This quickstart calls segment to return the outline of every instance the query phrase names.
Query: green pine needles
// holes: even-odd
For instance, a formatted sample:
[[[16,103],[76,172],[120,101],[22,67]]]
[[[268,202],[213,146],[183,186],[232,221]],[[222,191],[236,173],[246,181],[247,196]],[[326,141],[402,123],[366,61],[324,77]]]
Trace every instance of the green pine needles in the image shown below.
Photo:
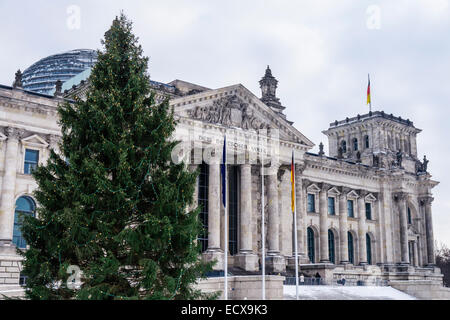
[[[98,52],[98,60],[89,79],[90,84],[85,101],[76,98],[73,103],[64,103],[59,107],[60,125],[62,129],[61,156],[52,151],[48,163],[36,169],[33,174],[38,184],[35,196],[39,204],[36,218],[25,216],[22,231],[30,249],[21,254],[25,257],[23,274],[28,276],[26,294],[28,299],[195,299],[208,297],[193,288],[193,284],[212,267],[199,259],[200,245],[195,241],[201,230],[201,223],[198,218],[199,209],[188,211],[192,204],[197,172],[190,173],[184,164],[172,164],[170,154],[178,142],[171,140],[176,124],[167,100],[160,104],[155,104],[147,72],[148,58],[142,56],[142,49],[132,31],[132,23],[121,13],[106,33],[103,41],[104,51]],[[73,280],[81,280],[81,286],[73,287]]]

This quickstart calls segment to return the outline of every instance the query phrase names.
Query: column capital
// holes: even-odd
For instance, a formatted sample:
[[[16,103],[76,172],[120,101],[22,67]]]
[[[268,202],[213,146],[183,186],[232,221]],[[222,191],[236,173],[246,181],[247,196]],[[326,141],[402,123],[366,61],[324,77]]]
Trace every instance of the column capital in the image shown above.
[[[9,140],[10,139],[15,140],[19,140],[23,135],[25,131],[25,130],[13,127],[6,127],[5,132]]]
[[[393,199],[396,201],[403,201],[407,200],[410,196],[408,193],[404,192],[395,192],[397,193],[393,193]]]
[[[352,189],[352,188],[344,186],[342,186],[338,188],[341,193],[341,196],[346,196]]]
[[[431,205],[432,201],[433,203],[434,198],[430,196],[426,196],[424,197],[420,197],[419,199],[420,205],[424,206],[427,205]]]
[[[320,183],[319,188],[320,186],[321,192],[328,192],[329,189],[331,189],[332,185],[327,183]]]
[[[360,189],[358,193],[360,198],[362,199],[366,198],[364,197],[366,196],[370,193],[366,190]]]
[[[295,173],[299,175],[301,175],[306,168],[306,163],[298,163],[296,164],[295,165]]]
[[[302,187],[305,189],[310,186],[312,182],[310,180],[306,179],[302,179]]]

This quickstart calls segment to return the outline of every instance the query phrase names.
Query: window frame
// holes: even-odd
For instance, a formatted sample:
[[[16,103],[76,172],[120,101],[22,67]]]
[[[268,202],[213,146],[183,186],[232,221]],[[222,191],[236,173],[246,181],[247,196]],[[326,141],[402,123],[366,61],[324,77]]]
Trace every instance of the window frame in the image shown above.
[[[358,146],[358,140],[357,138],[353,138],[352,141],[353,152],[354,151],[358,151],[359,147]]]
[[[27,175],[31,175],[34,170],[36,169],[40,162],[40,156],[41,150],[36,148],[25,147],[24,149],[23,166],[23,174]],[[28,151],[37,153],[37,159],[35,163],[28,160],[26,160]],[[27,168],[29,168],[29,172],[27,172]],[[27,167],[27,164],[29,164],[31,165]],[[34,163],[34,167],[33,165]]]
[[[328,196],[327,200],[328,214],[332,216],[335,216],[336,214],[336,198],[332,196]],[[330,204],[332,203],[332,213],[330,210]],[[331,200],[331,203],[330,202]]]
[[[307,192],[307,213],[315,213],[316,211],[316,194],[311,192]],[[312,199],[312,210],[310,210],[310,199]]]
[[[369,221],[373,220],[372,209],[372,203],[370,202],[365,202],[365,212],[366,220],[371,220]]]
[[[351,199],[347,199],[347,217],[352,218],[356,218],[355,215],[355,201],[352,197]],[[351,216],[350,213],[350,208],[349,204],[351,203],[352,204],[351,207],[352,211],[351,209]]]

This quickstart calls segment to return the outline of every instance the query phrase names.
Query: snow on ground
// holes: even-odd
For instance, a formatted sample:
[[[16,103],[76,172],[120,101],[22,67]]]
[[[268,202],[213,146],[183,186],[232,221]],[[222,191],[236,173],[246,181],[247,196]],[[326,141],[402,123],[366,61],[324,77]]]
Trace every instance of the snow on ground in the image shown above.
[[[312,285],[299,285],[299,299],[304,300],[415,300],[416,298],[391,287],[385,286],[338,286]],[[284,299],[289,300],[296,299],[296,289],[295,285],[284,285]]]

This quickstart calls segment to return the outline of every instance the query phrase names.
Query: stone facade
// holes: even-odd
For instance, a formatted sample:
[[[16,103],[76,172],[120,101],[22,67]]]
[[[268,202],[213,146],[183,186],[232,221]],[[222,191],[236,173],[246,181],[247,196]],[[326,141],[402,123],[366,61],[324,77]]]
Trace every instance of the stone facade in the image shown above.
[[[221,203],[220,157],[224,134],[231,138],[228,142],[227,166],[236,168],[237,183],[226,193],[233,193],[237,201],[227,207],[234,220],[229,223],[233,244],[228,259],[229,267],[249,273],[259,272],[261,266],[262,234],[265,238],[266,271],[273,274],[290,274],[294,266],[294,232],[296,232],[300,271],[307,275],[334,278],[346,275],[365,279],[369,270],[383,279],[394,279],[401,275],[409,279],[424,279],[428,277],[443,282],[439,270],[435,268],[432,217],[432,188],[438,184],[427,171],[428,160],[419,161],[415,136],[420,132],[411,122],[379,111],[332,123],[325,133],[329,140],[329,156],[308,152],[315,145],[293,126],[282,112],[284,108],[276,96],[277,83],[269,68],[260,83],[263,95],[262,100],[240,84],[212,90],[180,80],[168,84],[152,83],[158,101],[169,98],[178,122],[174,138],[182,141],[178,156],[191,164],[192,169],[208,164],[207,194],[208,236],[204,259],[217,260],[216,269],[223,270],[225,237],[224,224],[225,210]],[[15,203],[24,196],[31,198],[36,184],[24,168],[26,150],[39,150],[39,164],[44,164],[51,148],[57,149],[60,132],[57,122],[57,105],[65,99],[71,99],[74,95],[85,96],[89,83],[85,82],[65,93],[63,98],[60,92],[50,96],[25,91],[19,87],[0,86],[0,174],[1,184],[0,213],[0,270],[9,261],[21,261],[15,253],[14,238]],[[295,157],[295,194],[297,230],[293,230],[293,215],[291,211],[291,159],[293,150]],[[0,279],[18,279],[17,270],[4,270],[12,275],[0,274]],[[263,199],[265,225],[261,227]]]

